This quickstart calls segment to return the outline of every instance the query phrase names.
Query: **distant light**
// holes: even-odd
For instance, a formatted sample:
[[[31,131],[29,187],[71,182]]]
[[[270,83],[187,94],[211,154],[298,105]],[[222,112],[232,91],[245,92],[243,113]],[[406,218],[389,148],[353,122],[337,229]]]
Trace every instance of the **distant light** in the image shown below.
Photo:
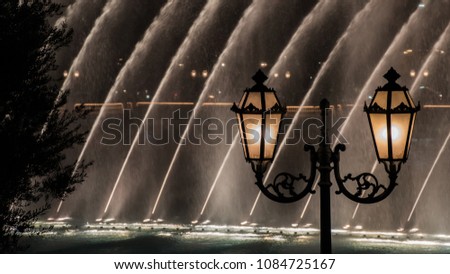
[[[191,77],[194,78],[198,75],[197,74],[196,70],[192,70],[191,73]]]
[[[250,223],[249,225],[254,227],[255,226],[259,225],[256,223]]]
[[[198,220],[194,220],[190,222],[192,223],[190,224],[194,224],[194,225],[198,223]]]
[[[224,67],[227,65],[225,63],[221,63],[221,66]]]
[[[209,100],[210,99],[214,99],[216,97],[213,95],[208,95]]]
[[[368,98],[369,99],[373,99],[373,96],[369,95]]]
[[[410,233],[414,233],[419,231],[419,229],[417,228],[413,228],[409,230]]]
[[[426,87],[422,85],[422,86],[419,87],[419,89],[425,89]]]
[[[277,78],[279,77],[279,74],[278,73],[274,73],[274,77]]]
[[[94,221],[99,222],[103,221],[102,220],[102,218],[98,218]]]
[[[150,220],[149,218],[146,219],[145,220],[144,218],[143,223],[147,223],[151,221]]]
[[[291,72],[289,71],[288,70],[285,74],[285,78],[289,79],[290,77],[291,79]]]
[[[312,226],[312,224],[310,223],[308,223],[303,226],[304,228],[308,228]]]
[[[63,73],[63,75],[65,78],[68,77],[69,74],[67,70],[66,69]]]
[[[445,51],[443,50],[438,51],[442,54],[445,54]]]
[[[354,227],[356,230],[362,230],[363,227],[360,225],[358,225]]]
[[[299,224],[297,223],[292,223],[291,226],[294,227],[298,227]]]
[[[56,220],[62,222],[63,221],[67,221],[73,219],[70,217],[63,217],[59,218]]]
[[[308,77],[312,80],[313,78],[313,76]]]
[[[427,70],[426,69],[423,73],[424,78],[425,77],[428,77],[429,75],[429,71]]]
[[[146,99],[150,99],[150,95],[147,94],[146,97]]]
[[[202,72],[202,76],[203,78],[207,78],[208,76],[208,71],[207,70],[203,70]]]
[[[51,217],[46,220],[48,221],[54,221],[54,218]]]
[[[268,66],[269,65],[265,62],[261,62],[260,65],[261,68],[264,68]]]
[[[203,225],[206,225],[210,223],[212,221],[208,220],[204,220],[206,221],[202,222]]]
[[[443,94],[439,94],[440,99],[442,99],[443,98]]]
[[[348,224],[344,226],[342,226],[344,227],[342,228],[346,230],[350,228],[350,225]]]
[[[79,71],[75,71],[74,73],[74,77],[77,78],[81,75],[80,74]]]
[[[221,94],[223,92],[220,90],[218,90],[218,94]]]
[[[180,67],[184,67],[184,64],[183,63],[179,63],[178,66]]]
[[[116,218],[109,218],[104,221],[106,223],[110,223],[116,220],[114,219]]]
[[[404,228],[401,228],[401,227],[397,229],[397,232],[403,232],[404,230]]]
[[[125,89],[124,88],[123,93],[127,93],[127,90]]]
[[[416,71],[415,70],[411,70],[410,72],[410,76],[413,77],[417,76],[416,75]]]
[[[248,221],[244,221],[239,224],[244,225],[248,224]]]
[[[403,52],[404,55],[410,54],[414,51],[412,49],[408,49],[404,51]]]
[[[419,3],[418,6],[420,8],[425,8],[425,3]]]
[[[159,218],[154,222],[160,223],[164,221],[163,219]]]

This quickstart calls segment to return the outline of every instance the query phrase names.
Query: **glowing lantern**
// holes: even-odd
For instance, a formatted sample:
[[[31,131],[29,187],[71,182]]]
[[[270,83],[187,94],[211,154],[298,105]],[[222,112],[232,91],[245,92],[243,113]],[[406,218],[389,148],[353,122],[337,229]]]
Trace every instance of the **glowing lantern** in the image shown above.
[[[235,103],[231,109],[236,113],[239,125],[239,129],[245,157],[248,162],[259,165],[270,162],[273,160],[279,135],[281,121],[286,111],[285,107],[282,107],[280,102],[277,97],[275,90],[269,88],[263,84],[267,77],[260,69],[252,78],[257,83],[251,88],[245,90],[238,107]]]
[[[420,104],[416,107],[406,87],[402,87],[395,82],[400,76],[392,67],[383,77],[389,81],[382,87],[377,88],[372,100],[369,106],[365,105],[364,110],[367,114],[376,150],[377,157],[380,162],[385,161],[392,162],[397,161],[406,162],[411,144],[411,139],[417,111],[420,111]]]

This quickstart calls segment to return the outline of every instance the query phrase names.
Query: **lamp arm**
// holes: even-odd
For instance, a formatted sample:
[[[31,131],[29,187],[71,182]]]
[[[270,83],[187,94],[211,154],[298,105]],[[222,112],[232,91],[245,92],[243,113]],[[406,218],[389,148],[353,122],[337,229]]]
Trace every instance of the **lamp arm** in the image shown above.
[[[336,192],[336,194],[343,194],[349,199],[358,203],[370,204],[380,202],[390,195],[397,184],[396,181],[398,172],[400,171],[401,166],[401,162],[397,163],[393,162],[388,163],[382,162],[389,177],[389,185],[380,184],[375,175],[367,172],[354,176],[350,173],[342,178],[340,174],[340,168],[339,164],[340,160],[340,151],[345,151],[345,145],[341,144],[338,144],[332,154],[332,159],[335,178],[339,189]],[[350,182],[356,183],[355,187],[356,191],[355,193],[350,192],[345,185]]]
[[[309,178],[300,173],[298,176],[285,172],[280,173],[275,177],[273,182],[267,185],[264,185],[263,178],[264,173],[268,166],[268,162],[260,162],[256,164],[252,161],[252,168],[255,174],[257,180],[256,184],[264,195],[275,202],[284,203],[290,203],[298,201],[310,193],[316,193],[313,189],[313,185],[316,174],[317,154],[314,147],[309,145],[305,145],[304,150],[310,153],[310,157],[311,165]],[[297,183],[306,183],[306,186],[299,192],[297,192]]]

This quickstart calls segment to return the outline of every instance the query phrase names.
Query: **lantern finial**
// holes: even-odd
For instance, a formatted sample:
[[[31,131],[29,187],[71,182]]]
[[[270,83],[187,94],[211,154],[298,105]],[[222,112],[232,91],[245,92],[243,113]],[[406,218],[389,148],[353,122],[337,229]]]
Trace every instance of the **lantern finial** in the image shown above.
[[[389,70],[383,77],[388,80],[389,83],[395,83],[398,78],[399,80],[400,76],[392,66]]]
[[[263,84],[268,78],[260,68],[252,78],[257,84]]]

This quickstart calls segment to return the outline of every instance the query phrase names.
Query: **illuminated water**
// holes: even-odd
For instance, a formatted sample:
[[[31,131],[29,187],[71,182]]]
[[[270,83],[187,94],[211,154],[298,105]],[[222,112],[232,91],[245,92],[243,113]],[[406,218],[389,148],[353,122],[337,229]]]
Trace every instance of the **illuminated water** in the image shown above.
[[[319,253],[318,230],[313,228],[288,228],[266,227],[198,225],[138,224],[105,223],[75,227],[62,223],[57,223],[52,232],[45,233],[41,236],[28,238],[27,242],[32,244],[26,253],[120,253],[124,254],[141,253],[175,253],[216,253],[272,253]],[[450,237],[446,235],[429,235],[414,233],[401,233],[371,232],[360,230],[333,230],[333,253],[450,253]],[[39,224],[44,228],[50,224]]]
[[[95,161],[85,181],[62,205],[56,202],[47,218],[53,219],[68,216],[80,224],[108,219],[131,223],[149,219],[188,225],[215,223],[230,225],[253,224],[257,226],[288,227],[292,225],[318,227],[318,194],[291,205],[276,204],[262,196],[254,185],[254,175],[242,155],[242,148],[233,139],[237,132],[230,133],[231,143],[179,145],[179,141],[190,137],[194,131],[193,119],[217,118],[224,122],[234,117],[229,109],[230,103],[239,99],[243,89],[252,85],[251,76],[259,67],[269,75],[267,85],[275,88],[282,102],[291,107],[288,116],[291,127],[284,130],[300,129],[305,118],[319,116],[313,110],[323,96],[343,108],[337,115],[350,117],[341,130],[349,142],[346,153],[342,153],[342,174],[373,170],[383,182],[388,176],[373,164],[375,156],[362,108],[376,87],[384,83],[382,76],[391,65],[402,75],[398,82],[410,88],[413,98],[426,106],[418,115],[409,161],[403,166],[398,179],[399,186],[388,199],[376,205],[358,205],[341,196],[332,196],[332,228],[359,227],[369,230],[391,231],[417,229],[419,233],[450,233],[450,212],[448,208],[448,149],[445,141],[449,131],[450,99],[448,68],[450,1],[409,1],[370,0],[272,1],[267,0],[227,1],[208,0],[137,1],[136,6],[113,0],[97,0],[89,9],[85,1],[76,1],[66,13],[69,23],[74,24],[76,36],[72,49],[58,57],[62,75],[66,78],[62,87],[72,89],[68,107],[81,103],[97,106],[84,125],[92,130],[85,146],[77,148],[68,158],[74,161],[83,159]],[[123,109],[129,110],[134,121],[147,117],[154,118],[158,126],[167,127],[162,122],[177,113],[190,125],[170,133],[172,138],[166,145],[136,144],[142,130],[138,122],[123,133],[123,143],[111,146],[100,145],[102,122],[108,118],[125,119]],[[172,233],[167,239],[153,232],[121,232],[125,238],[102,232],[98,239],[107,242],[122,239],[125,246],[137,238],[159,241],[170,239],[187,249],[205,244],[206,239],[235,243],[241,237],[212,234]],[[279,172],[303,173],[309,170],[308,156],[301,143],[294,147],[281,144],[278,157],[265,176],[270,181]],[[344,233],[338,235],[336,248],[342,252],[348,248],[361,252],[364,241]],[[73,245],[78,237],[82,243],[98,246],[99,242],[91,241],[89,228],[73,231]],[[383,242],[383,246],[406,252],[403,246],[424,250],[421,246],[391,239]],[[58,233],[50,238],[63,248],[72,235]],[[254,245],[262,245],[271,250],[275,247],[258,236]],[[312,242],[304,242],[306,250],[315,251],[317,239],[312,236]],[[377,246],[375,240],[366,246]],[[105,100],[115,105],[102,105]],[[303,112],[298,106],[308,106]],[[275,239],[288,237],[275,235]]]
[[[216,0],[210,0],[203,9],[199,16],[193,24],[183,42],[177,51],[171,62],[169,67],[165,73],[151,101],[159,101],[162,94],[168,91],[167,83],[170,83],[174,74],[174,70],[178,67],[184,57],[189,51],[190,47],[192,47],[192,43],[198,39],[197,35],[202,35],[204,31],[204,27],[208,25],[204,23],[213,18],[219,10],[221,4]],[[127,166],[130,157],[136,147],[137,144],[145,123],[141,123],[134,139],[129,149],[118,175],[103,213],[107,213],[111,201],[115,192],[117,185],[121,181],[123,172]],[[144,121],[148,119],[155,105],[149,105],[143,119]],[[178,7],[173,4],[173,12],[183,7]],[[130,62],[129,70],[135,67],[134,66],[133,62]],[[160,193],[164,187],[167,179],[164,179]],[[160,194],[159,194],[155,203],[155,207],[159,200]],[[148,44],[144,44],[143,48],[149,48]],[[162,21],[160,25],[164,25]],[[151,38],[156,39],[156,36]],[[169,165],[169,171],[171,168]]]

